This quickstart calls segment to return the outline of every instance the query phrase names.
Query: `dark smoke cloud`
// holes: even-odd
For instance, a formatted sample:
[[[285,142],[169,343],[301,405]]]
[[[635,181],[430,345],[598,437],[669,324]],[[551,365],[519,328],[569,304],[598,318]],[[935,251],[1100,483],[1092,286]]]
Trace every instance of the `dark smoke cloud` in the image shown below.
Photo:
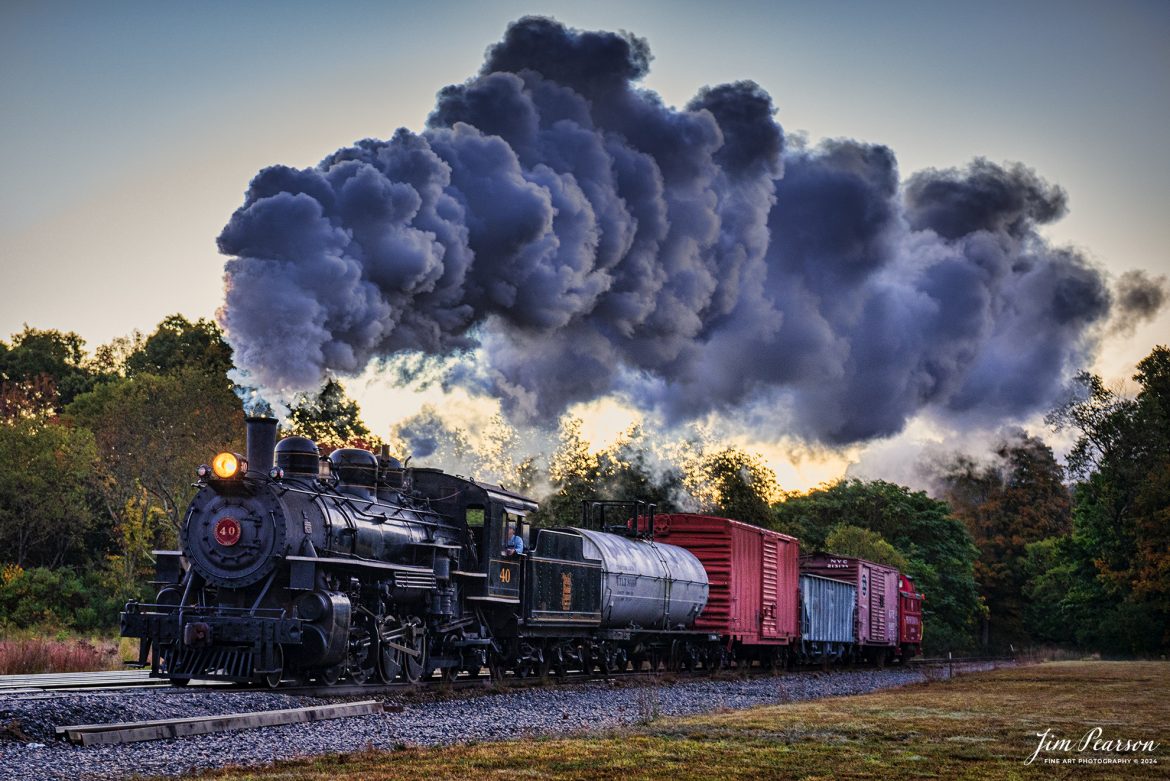
[[[1151,277],[1141,270],[1132,270],[1122,274],[1117,283],[1115,291],[1116,304],[1113,316],[1112,330],[1123,335],[1132,335],[1137,326],[1154,318],[1164,305],[1170,292],[1166,276]]]
[[[476,77],[441,90],[423,133],[400,130],[388,141],[368,140],[337,151],[312,169],[268,168],[258,175],[219,240],[227,262],[227,297],[221,315],[240,367],[269,394],[312,387],[330,373],[357,373],[371,361],[412,353],[456,358],[444,381],[495,395],[517,421],[550,423],[571,403],[617,392],[673,422],[775,406],[774,429],[837,445],[893,434],[923,410],[978,424],[1042,410],[1089,356],[1113,302],[1101,274],[1074,251],[1051,248],[1036,231],[1065,213],[1065,194],[1026,168],[977,160],[965,169],[916,173],[901,188],[895,153],[883,146],[836,139],[814,148],[787,148],[770,95],[750,81],[705,88],[681,111],[637,85],[652,61],[646,41],[627,34],[575,31],[549,19],[525,18],[511,25]],[[1140,311],[1143,296],[1121,291],[1124,306]],[[1143,277],[1144,305],[1158,308]]]

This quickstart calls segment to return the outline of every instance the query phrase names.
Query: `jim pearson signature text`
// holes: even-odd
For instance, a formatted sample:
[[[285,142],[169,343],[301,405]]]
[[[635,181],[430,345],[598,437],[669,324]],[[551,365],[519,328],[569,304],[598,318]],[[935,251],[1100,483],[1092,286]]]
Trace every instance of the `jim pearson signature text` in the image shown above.
[[[1054,736],[1051,729],[1047,729],[1042,733],[1034,733],[1039,739],[1037,747],[1025,763],[1030,765],[1043,753],[1049,752],[1082,753],[1088,751],[1119,754],[1136,753],[1152,753],[1161,745],[1151,740],[1138,741],[1125,739],[1103,739],[1103,730],[1099,726],[1087,731],[1083,737],[1077,740]]]

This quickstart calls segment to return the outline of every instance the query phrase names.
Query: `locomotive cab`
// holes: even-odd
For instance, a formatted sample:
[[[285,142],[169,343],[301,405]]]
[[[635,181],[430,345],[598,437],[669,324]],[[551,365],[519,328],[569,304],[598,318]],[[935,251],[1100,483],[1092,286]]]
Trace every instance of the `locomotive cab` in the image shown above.
[[[530,533],[527,515],[537,509],[537,504],[528,498],[498,486],[447,474],[437,469],[413,468],[404,475],[404,487],[422,495],[441,498],[431,500],[431,505],[465,531],[460,567],[456,575],[463,580],[465,597],[469,602],[519,604],[522,563],[524,556],[506,555],[506,529],[512,523],[526,544]]]

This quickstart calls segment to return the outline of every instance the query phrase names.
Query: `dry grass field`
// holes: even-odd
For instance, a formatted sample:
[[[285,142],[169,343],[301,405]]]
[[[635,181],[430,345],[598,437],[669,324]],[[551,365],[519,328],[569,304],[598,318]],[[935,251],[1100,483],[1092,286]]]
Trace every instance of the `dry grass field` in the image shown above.
[[[220,771],[203,777],[219,779],[346,779],[350,781],[561,778],[566,779],[840,779],[885,778],[912,779],[1127,779],[1170,778],[1170,662],[1056,662],[1001,670],[864,695],[679,719],[662,718],[635,729],[570,737],[353,754],[282,763],[266,769]],[[1123,752],[1090,748],[1078,752],[1085,734],[1100,727],[1099,741],[1153,741],[1159,744],[1153,751]],[[1026,765],[1046,729],[1050,739],[1069,739],[1070,749],[1057,745]],[[1127,764],[1097,763],[1109,759],[1129,760]]]
[[[137,643],[130,649],[125,639],[14,637],[0,640],[0,675],[25,675],[29,674],[82,672],[124,669],[124,659],[137,658]]]

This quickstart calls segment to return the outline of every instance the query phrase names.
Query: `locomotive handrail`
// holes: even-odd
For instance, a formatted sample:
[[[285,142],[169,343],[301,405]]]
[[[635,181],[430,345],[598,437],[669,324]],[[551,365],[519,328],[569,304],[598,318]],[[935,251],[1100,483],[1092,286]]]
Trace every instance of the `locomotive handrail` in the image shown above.
[[[127,612],[169,614],[180,612],[188,612],[201,617],[211,614],[244,617],[255,615],[262,617],[279,618],[285,618],[287,611],[283,608],[257,608],[254,613],[250,608],[209,605],[181,605],[169,603],[152,603],[132,601],[126,604]]]
[[[310,562],[325,566],[359,566],[390,571],[398,571],[406,573],[423,574],[433,574],[433,568],[424,566],[397,564],[359,557],[343,557],[339,556],[328,557],[285,556],[285,560],[291,562],[299,561]]]

